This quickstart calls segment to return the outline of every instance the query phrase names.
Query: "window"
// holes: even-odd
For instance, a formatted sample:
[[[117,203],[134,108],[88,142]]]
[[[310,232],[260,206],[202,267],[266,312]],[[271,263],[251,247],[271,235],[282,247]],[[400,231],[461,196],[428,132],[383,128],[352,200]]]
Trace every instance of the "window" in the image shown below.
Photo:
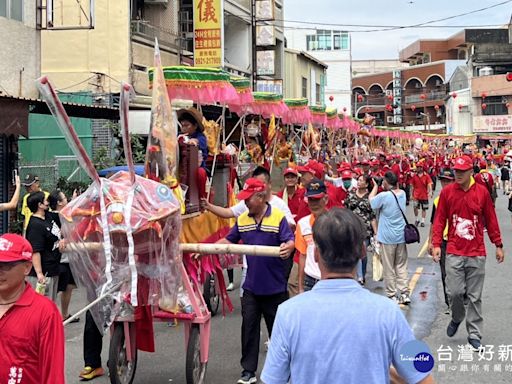
[[[501,96],[494,96],[486,98],[481,102],[486,104],[486,110],[482,109],[482,115],[508,115],[508,110],[506,104]]]
[[[307,78],[303,77],[302,78],[302,97],[304,98],[308,98],[307,86],[308,82]]]
[[[334,50],[348,50],[349,48],[349,36],[347,32],[335,31],[333,31]]]
[[[9,0],[0,0],[0,16],[5,17],[7,17],[7,1]]]
[[[318,30],[315,35],[306,35],[307,51],[324,50],[332,50],[332,31],[328,30]]]
[[[316,103],[319,104],[323,104],[323,100],[321,98],[321,87],[319,83],[316,83]]]
[[[6,17],[14,20],[23,21],[23,10],[24,0],[0,0],[0,16]]]

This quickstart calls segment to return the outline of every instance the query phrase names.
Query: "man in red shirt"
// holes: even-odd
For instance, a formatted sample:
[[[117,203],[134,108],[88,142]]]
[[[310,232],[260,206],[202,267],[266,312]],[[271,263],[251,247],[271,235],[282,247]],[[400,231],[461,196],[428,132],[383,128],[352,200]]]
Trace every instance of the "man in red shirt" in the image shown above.
[[[419,165],[416,170],[417,172],[412,178],[411,183],[412,189],[412,194],[414,202],[415,225],[417,226],[419,223],[418,216],[420,208],[422,210],[421,225],[423,228],[425,225],[426,211],[428,210],[429,202],[429,196],[432,197],[432,181],[429,175],[425,171],[423,166]]]
[[[485,266],[486,254],[484,242],[484,225],[492,243],[496,245],[496,258],[498,263],[502,263],[504,259],[503,245],[495,210],[488,192],[482,185],[476,183],[472,175],[473,170],[472,159],[465,155],[455,159],[455,182],[442,189],[436,211],[432,233],[433,259],[436,263],[440,260],[444,229],[448,221],[448,228],[446,258],[446,281],[450,298],[452,318],[447,330],[447,335],[452,338],[457,331],[459,326],[465,317],[468,334],[468,342],[474,350],[481,350],[481,344],[483,321],[481,300],[485,274]],[[466,316],[465,300],[468,301]]]
[[[295,218],[298,212],[301,200],[305,199],[304,198],[304,194],[305,190],[298,185],[298,169],[290,167],[285,169],[283,173],[285,184],[285,188],[281,191],[277,193],[277,196],[283,200],[288,206],[292,214]]]
[[[13,234],[5,234],[0,237],[0,332],[1,337],[0,348],[0,383],[41,384],[65,384],[64,373],[64,334],[62,318],[56,305],[49,299],[36,293],[25,281],[32,267],[32,248],[29,242],[21,236]]]

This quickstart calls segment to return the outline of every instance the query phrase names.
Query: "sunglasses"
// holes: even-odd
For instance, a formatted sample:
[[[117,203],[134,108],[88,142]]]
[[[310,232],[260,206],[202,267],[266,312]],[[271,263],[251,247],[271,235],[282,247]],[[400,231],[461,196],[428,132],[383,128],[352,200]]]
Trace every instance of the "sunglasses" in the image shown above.
[[[10,262],[0,262],[0,271],[5,272],[7,272],[11,270],[18,265],[26,263],[26,261],[22,260],[18,261]]]

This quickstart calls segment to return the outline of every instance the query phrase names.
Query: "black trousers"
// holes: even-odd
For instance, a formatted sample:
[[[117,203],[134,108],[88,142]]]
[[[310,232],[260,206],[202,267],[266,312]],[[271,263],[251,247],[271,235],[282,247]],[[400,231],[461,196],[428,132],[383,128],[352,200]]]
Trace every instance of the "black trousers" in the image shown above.
[[[103,336],[98,329],[90,311],[86,311],[86,315],[83,342],[84,366],[89,366],[93,368],[101,367],[102,338]]]
[[[449,301],[449,297],[447,293],[445,280],[446,278],[446,269],[445,265],[446,259],[446,255],[447,241],[443,240],[441,246],[441,251],[440,264],[442,281],[444,297],[445,298],[445,302],[448,307],[450,306]]]
[[[255,373],[258,367],[258,363],[260,340],[260,332],[261,318],[263,315],[270,338],[273,326],[278,306],[283,302],[288,299],[288,292],[271,295],[256,295],[244,289],[242,300],[242,327],[241,331],[242,335],[242,352],[241,365],[244,370]]]

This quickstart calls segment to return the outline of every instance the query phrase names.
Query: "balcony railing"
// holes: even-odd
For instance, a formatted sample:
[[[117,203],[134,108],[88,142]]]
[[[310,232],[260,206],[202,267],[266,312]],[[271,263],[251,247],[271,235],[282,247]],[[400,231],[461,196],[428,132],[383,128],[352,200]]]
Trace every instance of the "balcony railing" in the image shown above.
[[[441,91],[433,90],[431,91],[427,91],[411,95],[406,95],[405,98],[405,104],[420,103],[425,101],[440,100],[444,99],[446,96],[446,91]],[[424,94],[426,99],[422,99],[421,95]]]
[[[131,23],[132,36],[137,36],[154,42],[155,37],[157,38],[160,45],[164,45],[171,48],[178,48],[178,35],[161,29],[148,23],[148,22],[140,20],[133,20]]]

